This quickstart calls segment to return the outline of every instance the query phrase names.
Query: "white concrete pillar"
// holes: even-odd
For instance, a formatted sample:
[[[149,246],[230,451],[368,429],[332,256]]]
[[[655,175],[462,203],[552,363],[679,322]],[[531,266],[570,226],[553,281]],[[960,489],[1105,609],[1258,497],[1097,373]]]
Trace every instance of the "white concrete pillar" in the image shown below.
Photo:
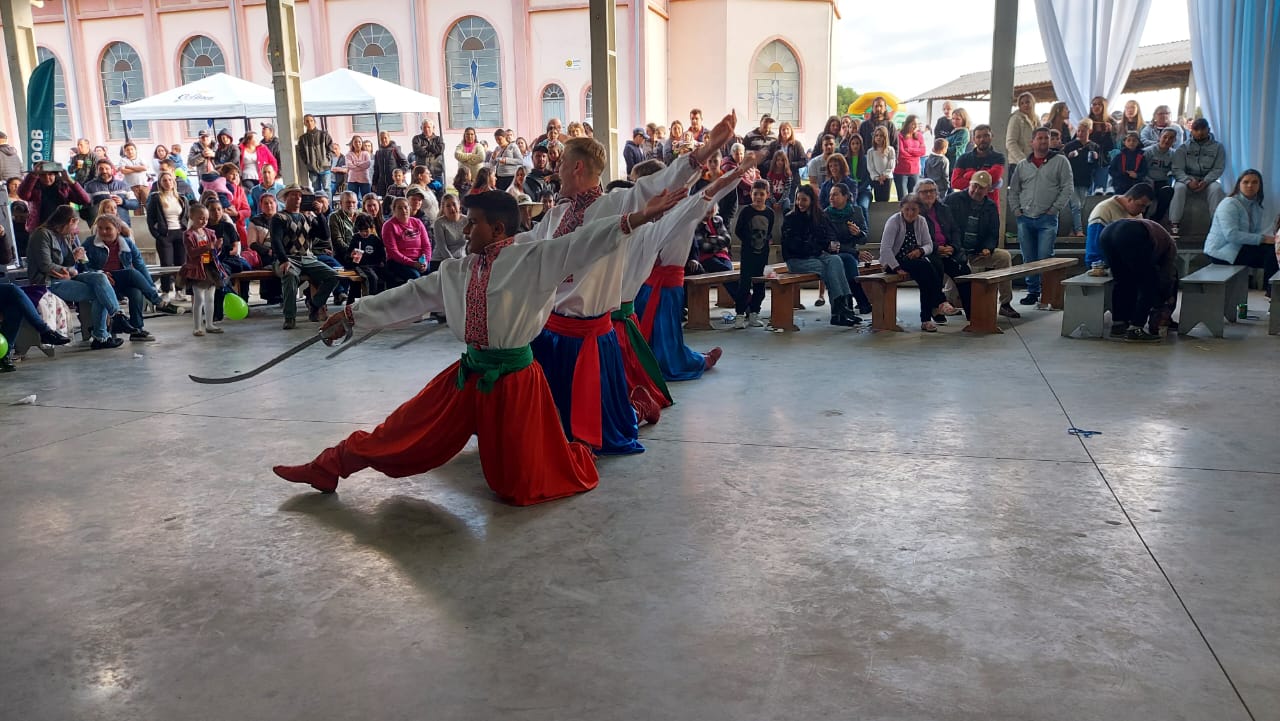
[[[276,129],[281,151],[278,161],[284,182],[305,185],[307,178],[299,176],[297,157],[295,148],[297,135],[301,132],[303,116],[295,0],[267,0],[266,6],[269,34],[269,52],[276,103]]]
[[[615,0],[590,0],[591,60],[591,70],[593,101],[593,127],[595,139],[605,146],[607,160],[602,180],[606,183],[613,179],[618,172],[615,166],[615,159],[618,153],[616,57],[615,32]]]
[[[28,132],[27,121],[27,81],[37,64],[36,44],[34,40],[32,8],[28,0],[12,0],[0,3],[0,19],[3,23],[3,32],[16,117],[19,133],[11,142],[18,147],[25,159]]]

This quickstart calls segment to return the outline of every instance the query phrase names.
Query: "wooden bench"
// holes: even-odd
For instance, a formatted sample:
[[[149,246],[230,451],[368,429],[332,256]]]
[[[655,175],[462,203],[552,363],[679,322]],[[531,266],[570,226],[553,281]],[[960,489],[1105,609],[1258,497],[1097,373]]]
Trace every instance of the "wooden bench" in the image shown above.
[[[973,333],[1002,333],[997,324],[998,286],[1004,281],[1023,276],[1041,275],[1040,308],[1045,309],[1062,310],[1064,305],[1063,277],[1068,269],[1077,264],[1077,259],[1052,257],[1006,268],[974,273],[954,278],[956,282],[969,282],[971,289],[969,324],[962,330]]]
[[[248,298],[249,292],[249,283],[255,280],[259,281],[278,277],[273,270],[262,269],[231,273],[230,280],[235,286],[237,293],[244,298]],[[364,278],[354,271],[345,268],[337,271],[337,275],[341,279],[359,285],[363,294]],[[347,304],[354,302],[354,298],[349,294]],[[300,282],[305,281],[305,276],[300,278]]]
[[[1065,289],[1064,308],[1061,331],[1062,337],[1072,337],[1078,330],[1082,330],[1085,337],[1104,337],[1105,312],[1111,310],[1114,278],[1110,276],[1094,276],[1084,273],[1062,281]]]
[[[1268,333],[1271,335],[1280,335],[1280,272],[1278,272],[1269,279],[1271,291],[1271,298],[1269,306],[1269,320]]]
[[[1232,323],[1236,323],[1236,308],[1239,303],[1247,303],[1248,294],[1246,266],[1210,264],[1181,279],[1180,284],[1182,292],[1180,305],[1179,334],[1184,336],[1202,322],[1214,337],[1224,337],[1224,317]]]
[[[910,279],[895,273],[878,273],[861,274],[857,281],[862,285],[872,305],[872,319],[871,328],[875,331],[891,331],[902,332],[903,328],[897,322],[897,296],[896,285]]]
[[[706,273],[695,275],[686,275],[684,282],[688,315],[686,330],[712,330],[710,315],[710,292],[713,287],[717,288],[717,307],[734,308],[737,303],[724,285],[729,282],[735,282],[741,276],[735,262],[735,270]],[[785,264],[775,264],[765,267],[780,272],[785,271]]]
[[[775,275],[752,278],[754,283],[765,283],[770,290],[771,316],[770,322],[773,328],[792,332],[800,330],[794,322],[794,312],[798,303],[800,284],[818,281],[821,277],[815,273],[801,273],[779,272]]]

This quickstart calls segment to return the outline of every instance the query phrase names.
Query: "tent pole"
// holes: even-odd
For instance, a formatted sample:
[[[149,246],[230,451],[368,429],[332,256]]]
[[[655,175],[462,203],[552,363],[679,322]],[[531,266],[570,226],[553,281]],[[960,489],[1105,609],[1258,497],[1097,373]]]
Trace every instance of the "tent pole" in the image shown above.
[[[380,120],[380,114],[375,113],[373,114],[375,121],[375,131],[377,135],[381,135]]]

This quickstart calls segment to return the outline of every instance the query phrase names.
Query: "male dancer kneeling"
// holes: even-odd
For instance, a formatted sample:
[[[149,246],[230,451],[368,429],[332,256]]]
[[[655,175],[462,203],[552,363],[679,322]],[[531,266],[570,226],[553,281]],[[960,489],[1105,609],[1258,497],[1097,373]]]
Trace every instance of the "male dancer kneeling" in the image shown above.
[[[369,466],[395,478],[416,475],[442,465],[458,453],[473,434],[478,437],[481,464],[488,484],[501,499],[517,505],[528,505],[587,491],[597,486],[598,476],[589,446],[566,440],[544,376],[528,345],[541,332],[551,311],[555,293],[566,276],[587,274],[596,263],[618,249],[633,229],[656,219],[682,199],[681,193],[662,193],[652,198],[641,211],[595,220],[568,234],[534,243],[514,243],[520,215],[514,197],[500,190],[467,197],[467,257],[445,261],[435,273],[360,301],[328,319],[321,329],[327,343],[344,336],[349,328],[372,329],[415,320],[434,310],[464,321],[449,327],[468,346],[462,357],[370,432],[358,430],[305,465],[273,467],[278,476],[328,493],[335,491],[339,480]]]

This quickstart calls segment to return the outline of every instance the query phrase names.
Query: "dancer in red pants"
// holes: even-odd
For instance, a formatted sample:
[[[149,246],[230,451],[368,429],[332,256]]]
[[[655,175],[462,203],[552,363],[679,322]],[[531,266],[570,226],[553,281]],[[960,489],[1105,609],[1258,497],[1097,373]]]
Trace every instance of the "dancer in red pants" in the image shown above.
[[[568,234],[535,243],[516,243],[509,230],[519,226],[516,200],[506,192],[492,191],[467,198],[468,219],[465,228],[469,254],[463,259],[445,261],[437,272],[361,301],[327,320],[321,330],[327,341],[343,337],[349,328],[371,329],[414,320],[434,310],[465,321],[449,327],[468,346],[463,356],[370,432],[358,431],[304,465],[274,467],[274,472],[286,480],[308,484],[324,493],[333,492],[341,479],[369,466],[395,478],[424,473],[452,459],[474,433],[478,438],[481,463],[489,486],[501,499],[516,505],[528,505],[587,491],[597,486],[598,476],[589,447],[566,441],[545,379],[533,357],[528,343],[541,332],[550,313],[556,289],[568,274],[588,278],[598,262],[618,249],[634,229],[659,217],[680,200],[680,195],[663,192],[650,200],[642,211],[595,220]]]

